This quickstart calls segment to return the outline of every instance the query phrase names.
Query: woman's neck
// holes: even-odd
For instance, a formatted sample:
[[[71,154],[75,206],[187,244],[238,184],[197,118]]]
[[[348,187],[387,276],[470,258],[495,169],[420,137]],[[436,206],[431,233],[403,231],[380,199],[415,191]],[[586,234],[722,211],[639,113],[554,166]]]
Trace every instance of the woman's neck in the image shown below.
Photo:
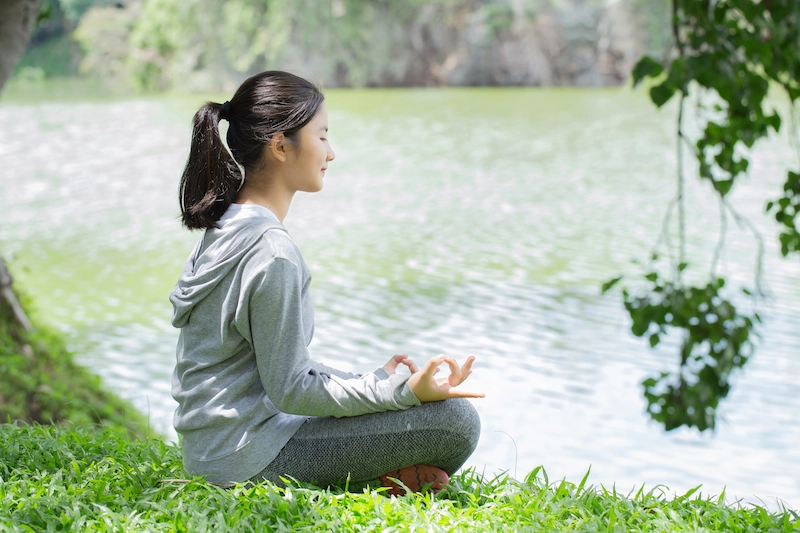
[[[235,203],[242,204],[255,204],[263,206],[273,212],[282,223],[287,214],[294,194],[294,193],[279,186],[282,180],[266,180],[248,177],[245,181],[237,196]]]

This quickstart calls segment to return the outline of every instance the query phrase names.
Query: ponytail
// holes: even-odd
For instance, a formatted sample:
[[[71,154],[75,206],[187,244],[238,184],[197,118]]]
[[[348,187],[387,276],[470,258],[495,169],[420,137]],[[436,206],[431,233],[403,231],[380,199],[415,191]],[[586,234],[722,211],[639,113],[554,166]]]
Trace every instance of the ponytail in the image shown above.
[[[222,104],[208,102],[194,115],[192,139],[189,156],[180,181],[179,198],[183,224],[190,229],[214,228],[221,217],[235,199],[243,180],[243,176],[237,164],[222,142],[219,130],[219,120],[228,117],[230,103],[225,110]]]

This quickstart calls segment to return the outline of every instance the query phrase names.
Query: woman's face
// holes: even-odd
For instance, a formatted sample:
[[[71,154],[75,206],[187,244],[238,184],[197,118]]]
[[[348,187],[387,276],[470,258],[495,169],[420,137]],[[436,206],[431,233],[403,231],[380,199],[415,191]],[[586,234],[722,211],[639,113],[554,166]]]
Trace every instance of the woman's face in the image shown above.
[[[324,102],[312,120],[298,131],[296,148],[291,151],[288,157],[288,184],[293,191],[318,192],[323,186],[323,178],[329,162],[333,160],[335,155],[327,140],[328,124],[328,117]]]

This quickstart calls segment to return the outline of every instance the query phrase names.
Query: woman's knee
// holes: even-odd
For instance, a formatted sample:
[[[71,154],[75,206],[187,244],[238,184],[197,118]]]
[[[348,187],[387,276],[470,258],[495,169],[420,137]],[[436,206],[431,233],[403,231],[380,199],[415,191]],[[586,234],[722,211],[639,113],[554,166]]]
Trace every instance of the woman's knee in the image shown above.
[[[435,402],[438,406],[441,412],[442,422],[447,430],[463,437],[469,444],[472,451],[476,446],[480,435],[481,427],[480,418],[477,411],[469,400],[460,398],[455,398],[446,400],[439,402]]]

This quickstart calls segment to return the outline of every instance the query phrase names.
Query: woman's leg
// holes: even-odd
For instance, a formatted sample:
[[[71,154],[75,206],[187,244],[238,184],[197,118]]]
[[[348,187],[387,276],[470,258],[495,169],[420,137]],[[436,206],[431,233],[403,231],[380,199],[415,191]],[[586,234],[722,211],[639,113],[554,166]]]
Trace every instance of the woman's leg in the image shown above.
[[[480,432],[480,420],[474,408],[466,399],[451,399],[443,401],[427,403],[401,411],[391,411],[344,418],[314,417],[305,422],[272,463],[253,480],[267,479],[278,483],[280,476],[289,476],[304,482],[311,482],[323,486],[340,484],[349,478],[354,483],[376,480],[381,475],[410,465],[423,464],[438,467],[450,475],[463,465],[476,446]]]

